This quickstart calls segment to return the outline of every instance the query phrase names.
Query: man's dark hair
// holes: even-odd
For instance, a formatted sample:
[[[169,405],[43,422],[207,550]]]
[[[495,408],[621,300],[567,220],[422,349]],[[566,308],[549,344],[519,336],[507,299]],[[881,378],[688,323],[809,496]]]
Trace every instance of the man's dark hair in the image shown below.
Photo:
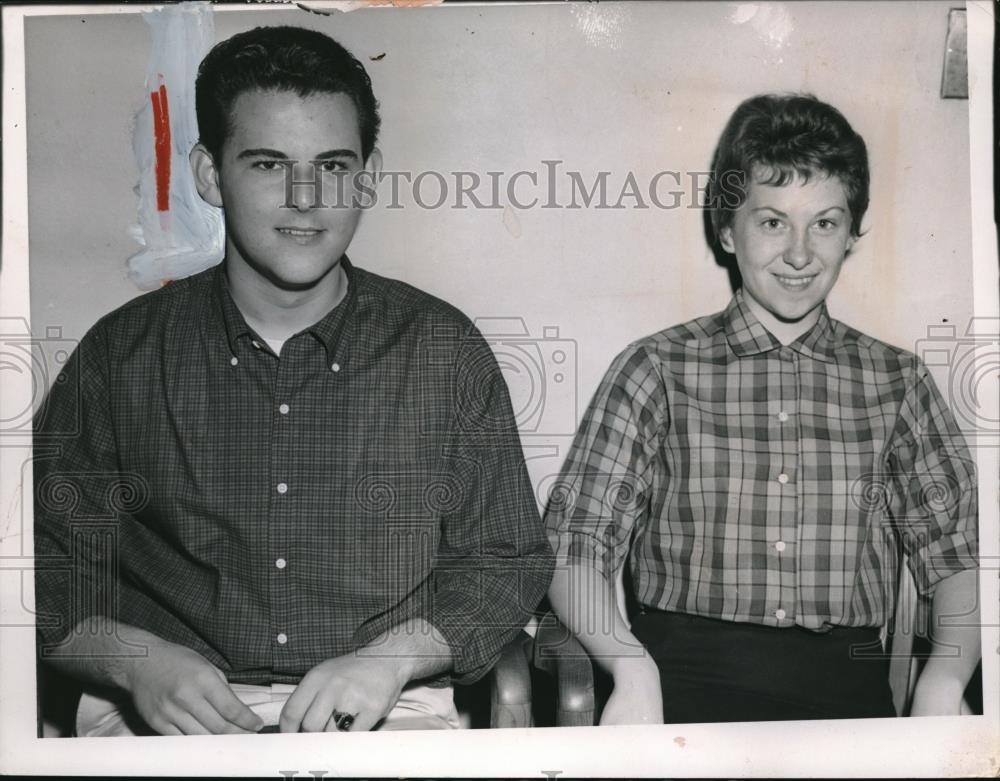
[[[248,90],[279,90],[292,91],[304,98],[317,93],[345,94],[353,101],[358,114],[363,159],[367,160],[376,143],[380,122],[377,102],[373,93],[370,79],[363,65],[345,48],[323,33],[293,26],[260,27],[235,35],[213,47],[200,64],[196,84],[196,109],[200,141],[219,164],[223,145],[230,132],[229,121],[233,104],[239,95]]]
[[[724,129],[714,155],[708,193],[711,221],[716,242],[721,229],[731,224],[734,210],[744,203],[750,182],[780,186],[800,178],[805,181],[814,176],[835,176],[845,186],[851,218],[851,235],[860,236],[861,222],[869,203],[869,169],[865,142],[838,110],[809,94],[765,94],[748,99],[738,106]]]

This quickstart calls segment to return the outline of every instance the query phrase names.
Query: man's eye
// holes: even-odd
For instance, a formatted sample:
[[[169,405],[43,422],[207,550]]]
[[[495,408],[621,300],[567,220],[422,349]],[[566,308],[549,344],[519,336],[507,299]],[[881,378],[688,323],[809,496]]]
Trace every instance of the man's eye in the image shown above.
[[[280,169],[282,165],[281,161],[271,160],[260,160],[253,163],[252,168],[263,171],[275,171]]]
[[[326,173],[337,172],[347,170],[347,166],[343,162],[336,160],[325,160],[319,162],[319,167],[322,173]]]

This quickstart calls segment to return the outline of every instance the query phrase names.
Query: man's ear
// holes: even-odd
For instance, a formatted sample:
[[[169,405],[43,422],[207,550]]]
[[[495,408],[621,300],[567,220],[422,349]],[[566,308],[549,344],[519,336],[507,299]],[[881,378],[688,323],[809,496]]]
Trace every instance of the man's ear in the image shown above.
[[[189,156],[189,160],[197,189],[202,199],[211,205],[218,207],[223,207],[218,170],[211,154],[203,144],[198,143],[193,148]]]
[[[374,147],[370,153],[364,165],[364,169],[372,176],[373,183],[377,183],[383,167],[383,159],[382,154],[378,147]]]
[[[360,197],[353,204],[367,210],[376,203],[376,194],[383,163],[381,152],[378,148],[374,146],[365,162],[362,170],[359,174],[359,178],[355,185],[360,193]],[[366,183],[361,186],[361,182]]]
[[[732,236],[732,230],[731,226],[725,226],[719,230],[719,242],[723,249],[727,252],[735,255],[735,247]]]

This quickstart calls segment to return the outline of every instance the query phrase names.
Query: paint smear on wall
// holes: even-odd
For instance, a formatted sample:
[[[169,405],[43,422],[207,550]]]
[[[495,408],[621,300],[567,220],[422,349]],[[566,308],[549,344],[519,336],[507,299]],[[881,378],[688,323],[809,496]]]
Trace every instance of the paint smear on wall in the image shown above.
[[[742,3],[737,5],[729,18],[730,22],[741,25],[748,24],[766,44],[775,49],[780,49],[787,43],[794,30],[794,24],[790,13],[783,5],[772,3]]]
[[[198,194],[188,163],[188,153],[198,138],[194,94],[194,86],[198,64],[214,43],[214,29],[211,4],[198,2],[166,6],[143,14],[152,34],[151,54],[146,77],[147,99],[135,118],[133,150],[139,173],[138,221],[129,232],[143,248],[128,260],[128,275],[140,289],[152,289],[170,280],[186,277],[219,263],[224,254],[224,225],[222,211],[204,202]]]
[[[573,15],[578,29],[588,44],[596,48],[616,50],[622,46],[622,33],[629,14],[629,7],[624,4],[579,3],[572,6]]]
[[[156,196],[157,210],[161,212],[169,211],[169,190],[171,166],[171,144],[169,104],[165,85],[160,84],[157,91],[150,93],[150,97],[153,113],[154,135]]]

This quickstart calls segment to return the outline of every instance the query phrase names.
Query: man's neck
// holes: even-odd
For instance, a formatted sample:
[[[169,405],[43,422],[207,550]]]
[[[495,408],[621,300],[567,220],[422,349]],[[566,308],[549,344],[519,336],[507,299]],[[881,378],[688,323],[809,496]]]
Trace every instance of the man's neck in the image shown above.
[[[265,339],[281,342],[322,319],[344,299],[348,288],[348,279],[340,263],[313,286],[304,290],[287,290],[278,287],[242,263],[225,263],[225,271],[233,300],[250,327]]]

